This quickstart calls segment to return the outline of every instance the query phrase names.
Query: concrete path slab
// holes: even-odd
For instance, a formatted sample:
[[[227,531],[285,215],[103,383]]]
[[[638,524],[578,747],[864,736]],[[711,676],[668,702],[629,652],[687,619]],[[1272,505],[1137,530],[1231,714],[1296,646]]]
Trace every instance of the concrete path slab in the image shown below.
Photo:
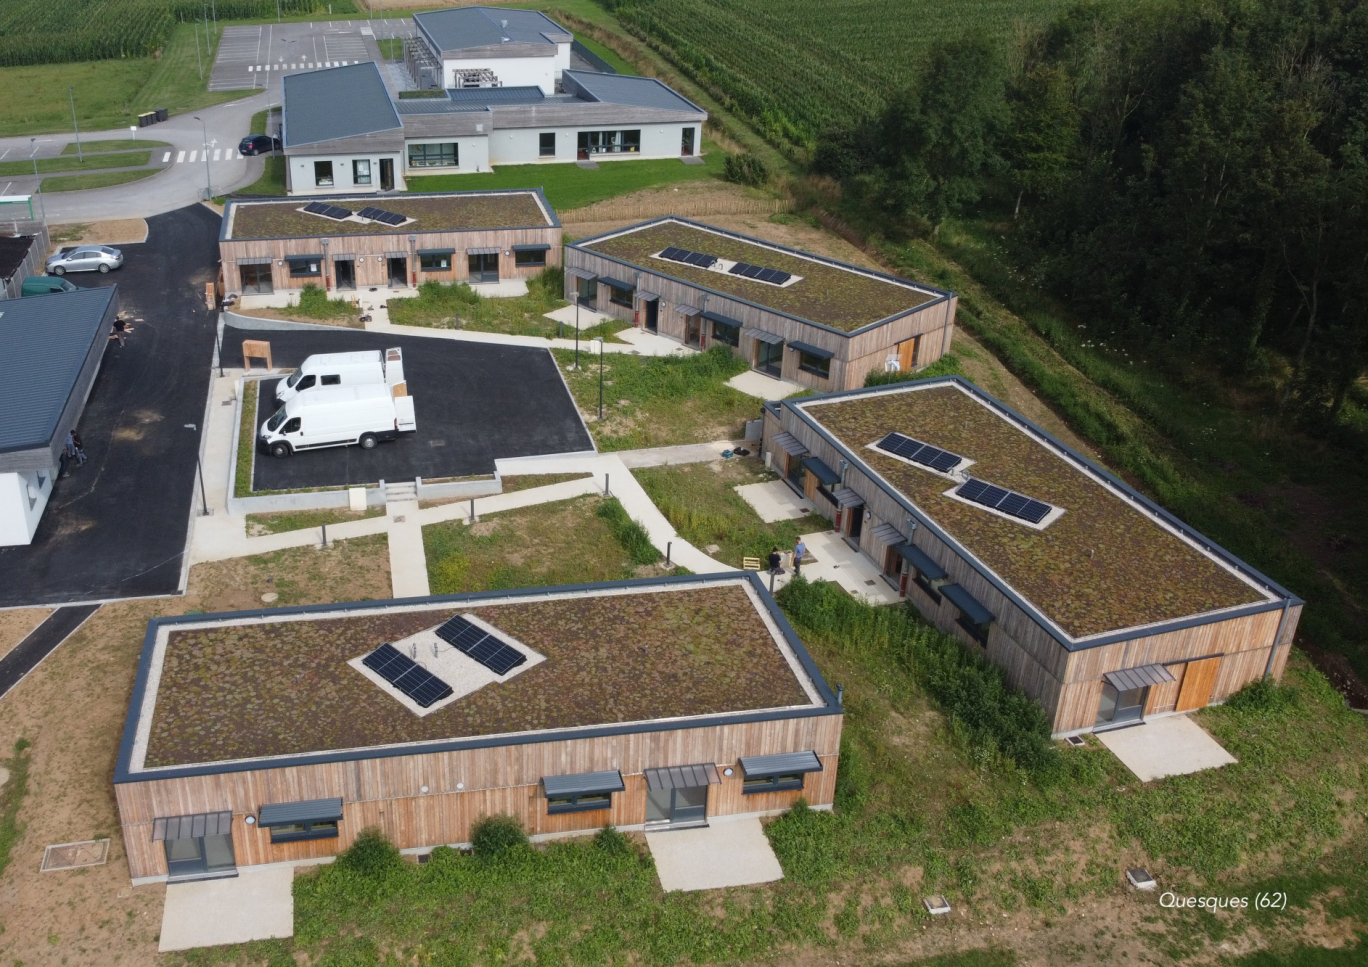
[[[802,566],[802,574],[809,581],[826,580],[837,584],[853,595],[875,605],[896,604],[902,600],[896,591],[884,581],[880,570],[870,558],[849,546],[842,537],[832,530],[802,535],[811,561]],[[776,580],[776,590],[791,580],[792,572],[788,570]]]
[[[1231,764],[1238,761],[1186,713],[1150,720],[1141,725],[1096,734],[1097,739],[1117,756],[1137,777],[1146,782],[1172,775],[1187,774]]]
[[[783,871],[757,817],[731,820],[713,820],[709,827],[647,833],[646,838],[657,868],[662,887],[666,891],[696,891],[770,882],[783,879]]]
[[[528,294],[527,282],[523,279],[502,279],[497,282],[491,283],[478,283],[470,284],[470,289],[476,294],[486,298],[508,298],[521,297]]]
[[[735,490],[752,508],[763,521],[767,523],[800,518],[816,511],[812,502],[800,496],[783,480],[774,480],[768,482],[736,486]]]
[[[802,391],[804,387],[789,381],[768,376],[753,370],[748,370],[726,381],[727,385],[747,395],[766,401],[780,400]]]
[[[397,598],[427,596],[431,593],[426,565],[418,500],[389,502],[386,506],[388,541],[393,596]]]
[[[243,869],[236,878],[168,884],[158,950],[164,952],[293,936],[293,908],[292,883],[295,871],[293,867]]]

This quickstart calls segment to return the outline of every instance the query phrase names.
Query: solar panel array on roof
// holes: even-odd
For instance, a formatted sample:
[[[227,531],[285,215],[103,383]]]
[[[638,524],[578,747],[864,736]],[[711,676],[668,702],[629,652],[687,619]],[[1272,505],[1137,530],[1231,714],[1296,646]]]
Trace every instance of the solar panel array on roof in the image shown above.
[[[385,643],[363,659],[363,664],[413,700],[422,708],[427,708],[436,702],[453,694],[453,689],[446,683],[397,650],[391,644]]]
[[[456,616],[437,629],[436,634],[451,645],[500,676],[504,675],[527,660],[525,655],[503,643],[497,638],[461,616]]]
[[[762,267],[742,262],[738,262],[728,271],[732,274],[772,284],[781,286],[788,282],[792,277],[791,273],[784,272],[779,270]]]
[[[308,213],[339,220],[345,219],[352,215],[352,210],[320,202],[314,202],[305,206],[303,210]]]
[[[357,213],[360,217],[390,225],[399,225],[407,221],[407,217],[396,213],[373,207],[367,207],[362,209]]]
[[[890,433],[875,446],[880,449],[947,474],[965,459],[949,451],[944,450],[895,432]]]
[[[659,257],[669,260],[691,265],[702,268],[710,268],[718,261],[717,257],[671,246],[663,250]]]
[[[1046,517],[1052,509],[1050,505],[1015,492],[972,478],[958,488],[957,495],[965,499],[1032,523],[1038,523]]]

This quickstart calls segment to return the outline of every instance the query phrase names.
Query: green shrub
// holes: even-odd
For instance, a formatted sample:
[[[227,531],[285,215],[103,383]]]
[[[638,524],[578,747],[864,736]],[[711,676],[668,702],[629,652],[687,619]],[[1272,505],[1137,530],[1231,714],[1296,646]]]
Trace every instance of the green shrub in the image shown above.
[[[951,375],[964,375],[959,359],[953,352],[948,352],[942,358],[920,370],[914,371],[890,371],[872,370],[867,374],[864,385],[867,388],[916,380],[927,379]]]
[[[629,517],[626,511],[615,497],[600,504],[596,511],[597,516],[608,524],[615,538],[628,553],[632,564],[637,565],[653,564],[660,560],[662,555],[652,543],[644,527],[637,521]]]
[[[624,834],[613,826],[609,825],[600,830],[594,837],[593,842],[595,848],[609,855],[616,856],[636,855],[637,851],[631,840]]]
[[[329,298],[327,292],[311,281],[301,289],[296,309],[300,314],[315,318],[329,318],[354,315],[355,308],[345,300],[334,300]]]
[[[1238,691],[1228,697],[1225,703],[1225,707],[1242,714],[1256,714],[1279,713],[1296,706],[1298,702],[1296,691],[1292,687],[1280,685],[1271,679],[1259,678],[1248,683]]]
[[[403,870],[405,863],[399,851],[377,828],[371,827],[362,830],[355,842],[338,856],[335,865],[338,869],[367,880],[381,881]]]
[[[746,186],[759,187],[768,182],[770,175],[768,168],[760,158],[750,154],[727,155],[723,168],[723,176],[725,180]]]
[[[476,856],[485,859],[495,859],[529,847],[528,837],[518,820],[511,816],[500,814],[492,816],[483,817],[474,824],[471,835],[473,851]]]
[[[951,731],[972,747],[1000,757],[1041,779],[1054,777],[1060,764],[1059,750],[1052,742],[1048,718],[1040,704],[1009,685],[1002,670],[967,650],[955,639],[924,622],[909,604],[901,608],[878,608],[856,600],[835,584],[807,581],[800,577],[788,584],[776,597],[791,621],[848,651],[874,653],[869,655],[901,663],[947,716]]]

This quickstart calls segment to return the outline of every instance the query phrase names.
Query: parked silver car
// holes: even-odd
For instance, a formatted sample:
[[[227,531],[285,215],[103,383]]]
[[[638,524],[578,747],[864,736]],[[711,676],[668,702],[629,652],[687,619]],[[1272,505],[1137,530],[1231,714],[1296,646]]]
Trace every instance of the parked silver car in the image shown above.
[[[80,246],[50,256],[45,263],[46,274],[61,276],[69,272],[94,271],[105,273],[122,265],[124,260],[120,250],[106,246],[91,245],[93,246]]]

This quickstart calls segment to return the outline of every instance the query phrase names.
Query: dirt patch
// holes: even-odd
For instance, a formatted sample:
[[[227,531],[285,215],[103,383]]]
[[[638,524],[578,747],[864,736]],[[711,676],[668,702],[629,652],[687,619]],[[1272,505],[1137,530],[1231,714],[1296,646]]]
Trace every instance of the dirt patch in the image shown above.
[[[1342,654],[1323,650],[1306,640],[1304,636],[1298,636],[1296,643],[1297,647],[1304,652],[1319,671],[1324,674],[1336,690],[1344,696],[1351,708],[1368,711],[1368,685],[1353,669],[1348,659]]]
[[[52,613],[53,609],[43,608],[0,610],[0,659],[17,645]]]
[[[359,320],[359,315],[353,316],[318,318],[295,313],[286,308],[269,307],[257,308],[249,308],[233,307],[232,313],[239,316],[346,328],[361,329],[365,326]]]
[[[135,218],[49,226],[53,243],[52,252],[63,246],[94,244],[116,245],[121,244],[136,244],[145,242],[148,234],[148,227],[145,219]]]
[[[214,601],[214,610],[235,610],[260,608],[263,594],[278,594],[273,606],[283,607],[292,605],[388,598],[392,595],[387,534],[378,535],[331,542],[327,550],[312,546],[291,548],[256,556],[199,564],[190,570],[187,598],[197,597]]]

